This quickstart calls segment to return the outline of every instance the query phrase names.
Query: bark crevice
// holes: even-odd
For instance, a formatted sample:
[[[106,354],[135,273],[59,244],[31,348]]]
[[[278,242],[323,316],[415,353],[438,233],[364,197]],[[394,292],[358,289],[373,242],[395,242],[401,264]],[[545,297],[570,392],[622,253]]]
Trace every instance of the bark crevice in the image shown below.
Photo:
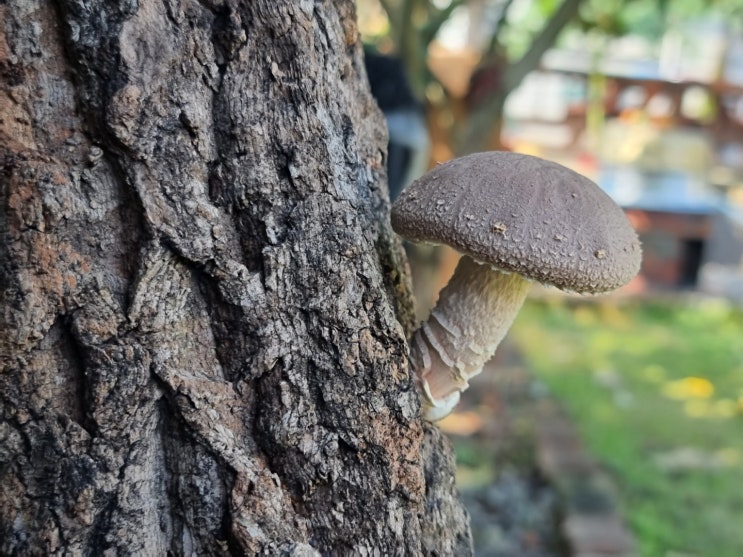
[[[238,555],[395,554],[469,554],[467,526],[453,483],[451,450],[439,433],[420,423],[418,398],[410,378],[405,337],[413,319],[404,257],[388,223],[383,121],[366,85],[353,1],[338,2],[147,0],[114,5],[66,0],[9,0],[0,6],[0,71],[16,76],[0,88],[0,153],[4,166],[0,188],[0,261],[3,310],[0,316],[0,553],[81,553]]]

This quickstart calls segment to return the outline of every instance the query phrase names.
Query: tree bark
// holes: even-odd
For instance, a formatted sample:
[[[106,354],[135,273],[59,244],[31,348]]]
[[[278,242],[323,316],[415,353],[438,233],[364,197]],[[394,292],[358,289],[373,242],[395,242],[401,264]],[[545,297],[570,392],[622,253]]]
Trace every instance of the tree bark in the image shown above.
[[[9,0],[0,4],[0,479],[0,553],[24,555],[422,555],[466,555],[472,552],[466,515],[454,488],[451,447],[437,430],[420,422],[418,398],[410,377],[406,340],[413,321],[404,258],[388,222],[383,121],[366,84],[353,3],[349,0],[150,0],[111,2],[100,0]]]

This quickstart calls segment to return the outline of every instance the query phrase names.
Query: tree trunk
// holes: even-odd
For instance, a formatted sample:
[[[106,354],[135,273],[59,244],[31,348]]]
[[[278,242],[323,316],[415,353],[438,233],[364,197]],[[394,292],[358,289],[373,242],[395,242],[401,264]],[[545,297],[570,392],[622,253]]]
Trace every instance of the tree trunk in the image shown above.
[[[471,553],[466,514],[454,489],[452,449],[437,430],[420,422],[418,398],[410,378],[406,340],[413,316],[402,254],[388,223],[383,120],[368,92],[353,4],[350,0],[149,0],[110,2],[99,0],[9,0],[0,4],[0,286],[0,553],[31,555],[315,555],[466,555]]]

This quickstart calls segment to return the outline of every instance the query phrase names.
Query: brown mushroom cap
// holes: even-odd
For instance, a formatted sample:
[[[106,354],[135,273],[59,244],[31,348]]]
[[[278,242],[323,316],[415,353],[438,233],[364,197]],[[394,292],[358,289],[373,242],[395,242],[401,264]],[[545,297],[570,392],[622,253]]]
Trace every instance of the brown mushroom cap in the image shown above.
[[[624,213],[607,194],[589,179],[559,164],[531,156],[507,152],[485,152],[462,157],[437,166],[407,188],[392,206],[392,226],[397,233],[413,241],[448,245],[482,263],[566,290],[587,293],[605,292],[626,284],[638,273],[641,259],[641,249],[636,235]]]

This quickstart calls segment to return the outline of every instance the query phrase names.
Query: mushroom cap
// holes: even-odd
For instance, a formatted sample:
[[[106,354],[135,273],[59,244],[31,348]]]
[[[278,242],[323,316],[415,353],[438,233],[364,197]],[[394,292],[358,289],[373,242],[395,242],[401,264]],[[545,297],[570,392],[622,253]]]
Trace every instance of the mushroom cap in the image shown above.
[[[641,260],[641,248],[637,237],[622,209],[591,180],[561,165],[532,156],[506,152],[484,152],[461,157],[435,167],[408,187],[392,206],[392,226],[397,233],[413,241],[448,245],[482,263],[566,290],[584,293],[596,293],[612,290],[629,282],[638,272]]]

